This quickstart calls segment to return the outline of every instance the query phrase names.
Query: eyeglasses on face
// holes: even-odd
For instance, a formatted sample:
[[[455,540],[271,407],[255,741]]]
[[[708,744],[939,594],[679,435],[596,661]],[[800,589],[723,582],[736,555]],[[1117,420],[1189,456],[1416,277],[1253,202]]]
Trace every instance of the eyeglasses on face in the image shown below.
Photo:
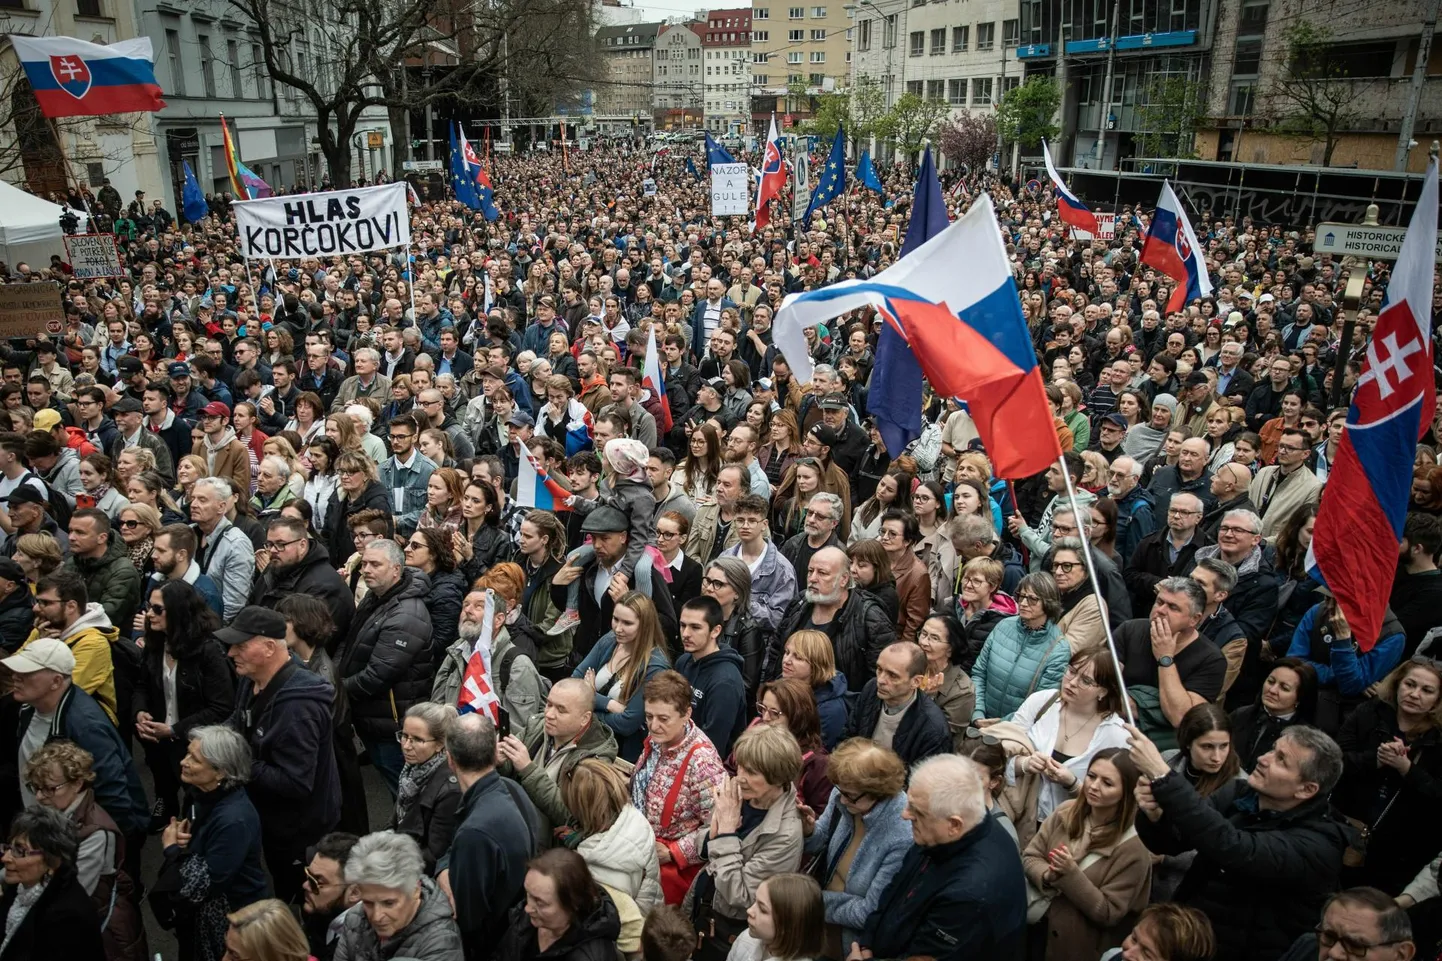
[[[1199,510],[1190,510],[1182,508],[1168,508],[1167,515],[1176,516],[1192,516],[1199,515],[1203,512]]]
[[[1064,677],[1075,680],[1082,688],[1093,688],[1098,686],[1098,682],[1092,677],[1088,676],[1072,666],[1068,666],[1064,672]]]
[[[728,582],[724,580],[710,577],[703,577],[701,586],[717,590],[727,588],[730,586]]]
[[[403,731],[397,731],[395,737],[397,742],[403,744],[409,743],[420,745],[435,743],[437,739],[417,737],[409,734]]]
[[[1070,561],[1056,561],[1052,563],[1050,570],[1054,574],[1069,574],[1080,566],[1080,562]]]
[[[1016,596],[1016,600],[1019,605],[1024,604],[1038,604],[1042,602],[1039,596],[1032,593],[1021,593]]]
[[[119,522],[119,526],[123,529],[133,529],[143,526],[139,520],[127,519],[123,519]]]
[[[1218,534],[1257,536],[1259,532],[1254,531],[1249,528],[1223,524],[1218,529]]]
[[[269,551],[274,552],[278,552],[296,543],[300,543],[302,539],[298,538],[287,541],[266,541],[265,548]]]
[[[12,843],[0,843],[0,855],[11,855],[18,859],[28,858],[34,856],[38,856],[44,854],[41,850]]]
[[[1329,951],[1332,947],[1340,945],[1347,957],[1360,960],[1365,958],[1372,949],[1401,943],[1405,939],[1371,942],[1359,941],[1327,928],[1322,924],[1318,924],[1314,929],[1319,947],[1324,951]]]
[[[32,783],[27,783],[27,787],[37,798],[46,797],[52,797],[73,782],[68,780],[51,785],[40,785]],[[22,854],[21,857],[26,856]]]
[[[755,706],[758,717],[764,721],[774,721],[785,717],[784,712],[778,709],[767,708],[763,703],[757,702]]]
[[[151,604],[145,613],[160,616],[165,614],[166,610],[165,606],[161,604]]]

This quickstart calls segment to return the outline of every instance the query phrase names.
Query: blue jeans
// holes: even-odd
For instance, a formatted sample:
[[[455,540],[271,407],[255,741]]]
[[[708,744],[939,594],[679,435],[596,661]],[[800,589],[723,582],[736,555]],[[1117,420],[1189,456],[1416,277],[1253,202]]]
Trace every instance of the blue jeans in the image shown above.
[[[399,775],[404,765],[404,760],[399,743],[395,739],[393,735],[382,738],[375,738],[362,734],[361,738],[372,764],[385,782],[393,798],[397,795]]]

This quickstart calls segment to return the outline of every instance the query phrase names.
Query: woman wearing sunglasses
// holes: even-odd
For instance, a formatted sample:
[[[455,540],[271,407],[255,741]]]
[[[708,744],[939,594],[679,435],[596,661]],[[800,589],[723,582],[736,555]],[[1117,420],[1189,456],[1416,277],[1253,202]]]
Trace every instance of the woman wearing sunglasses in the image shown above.
[[[1078,537],[1058,538],[1045,565],[1055,579],[1062,603],[1063,613],[1057,624],[1059,630],[1067,640],[1073,652],[1095,648],[1105,643],[1105,630],[1106,608],[1092,589],[1087,570],[1092,558]]]

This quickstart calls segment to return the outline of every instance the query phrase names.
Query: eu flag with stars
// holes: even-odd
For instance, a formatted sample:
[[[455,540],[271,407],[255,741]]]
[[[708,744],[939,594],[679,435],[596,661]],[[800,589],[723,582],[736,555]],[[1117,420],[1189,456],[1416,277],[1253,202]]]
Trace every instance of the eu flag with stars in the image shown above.
[[[735,163],[734,158],[726,148],[717,142],[708,130],[705,134],[705,145],[708,157],[708,166],[724,163]]]
[[[688,173],[692,175],[695,180],[699,181],[703,178],[695,165],[693,158],[688,156],[686,160],[685,167]]]
[[[182,194],[182,212],[187,222],[194,223],[199,221],[209,214],[209,210],[207,201],[188,160],[183,161],[184,183]]]
[[[884,196],[884,191],[868,151],[862,151],[857,165],[856,174],[857,181],[861,186],[874,191],[879,195]]]
[[[479,159],[465,138],[458,122],[453,124],[451,131],[450,174],[457,200],[466,205],[469,209],[481,211],[488,221],[495,221],[500,213],[492,201],[491,185],[481,166]]]
[[[812,213],[820,209],[844,192],[846,179],[844,129],[838,127],[829,156],[812,192],[810,203],[802,222],[807,223]]]

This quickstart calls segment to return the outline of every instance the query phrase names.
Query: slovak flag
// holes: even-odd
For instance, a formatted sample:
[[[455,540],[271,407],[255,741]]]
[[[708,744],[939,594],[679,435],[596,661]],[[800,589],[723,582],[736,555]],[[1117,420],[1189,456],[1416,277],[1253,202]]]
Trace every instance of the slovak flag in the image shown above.
[[[663,423],[658,426],[663,433],[672,430],[673,418],[667,394],[662,366],[659,360],[654,325],[648,330],[648,342],[642,370],[642,385],[657,397],[663,414]]]
[[[521,456],[518,463],[518,474],[516,482],[516,502],[519,506],[554,512],[569,511],[564,501],[571,496],[571,492],[553,478],[535,459],[529,448],[523,443],[520,450]]]
[[[769,134],[763,157],[753,232],[763,229],[769,225],[770,215],[770,200],[779,199],[786,179],[786,168],[774,113],[771,118]]]
[[[495,608],[495,593],[488,589],[485,593],[485,600],[482,629],[467,660],[458,697],[457,710],[461,714],[483,711],[489,713],[494,724],[499,722],[500,701],[491,682],[493,631]]]
[[[981,191],[966,214],[870,280],[849,280],[815,290],[787,295],[775,319],[774,340],[800,381],[810,380],[814,371],[802,330],[870,304],[879,308],[887,322],[904,337],[937,395],[964,398],[998,477],[1015,478],[1033,475],[1055,463],[1062,456],[1041,376],[989,195]]]
[[[1100,231],[1096,215],[1067,188],[1054,165],[1047,143],[1044,139],[1042,143],[1046,169],[1055,189],[1059,219],[1073,228],[1083,230],[1095,237]]]
[[[1346,425],[1322,495],[1307,560],[1309,571],[1332,591],[1361,650],[1368,651],[1377,643],[1391,592],[1408,506],[1416,445],[1433,419],[1435,404],[1432,345],[1430,337],[1438,221],[1438,165],[1432,160],[1387,288],[1387,300],[1376,322],[1346,420]]]
[[[30,37],[12,34],[10,38],[44,116],[51,118],[159,111],[166,105],[154,73],[152,44],[149,38],[143,37],[103,45],[66,37]]]
[[[1213,289],[1203,258],[1201,245],[1169,181],[1165,181],[1144,245],[1140,261],[1156,268],[1175,282],[1176,286],[1166,306],[1167,313],[1180,310],[1190,301],[1210,295]]]

